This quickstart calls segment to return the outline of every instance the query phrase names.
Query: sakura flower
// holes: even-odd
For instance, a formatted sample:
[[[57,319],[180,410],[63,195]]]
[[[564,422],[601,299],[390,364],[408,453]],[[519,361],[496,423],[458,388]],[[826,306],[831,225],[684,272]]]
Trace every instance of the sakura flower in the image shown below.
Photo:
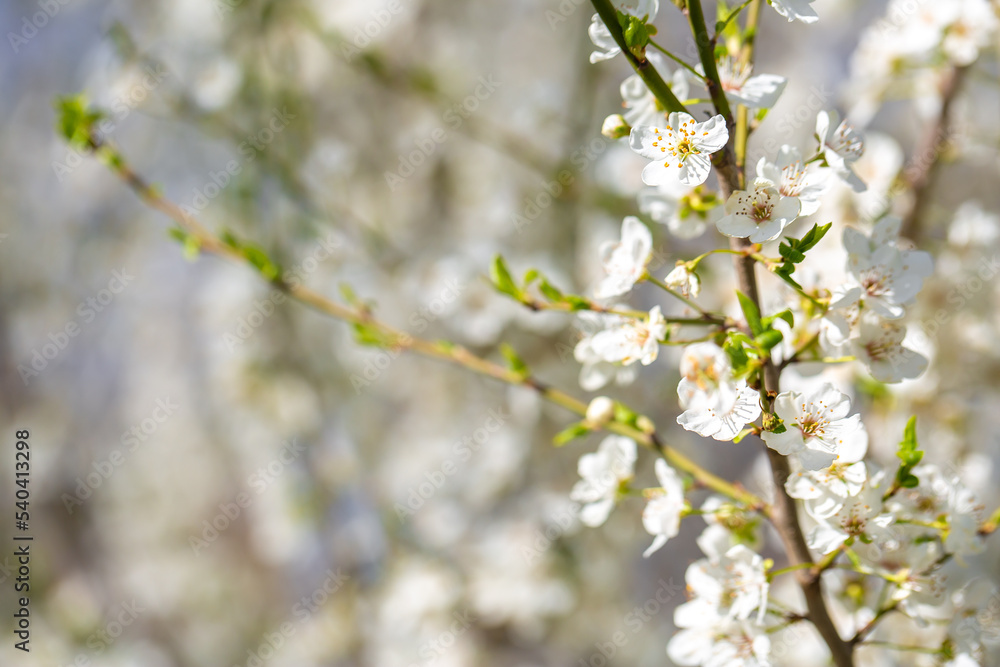
[[[700,292],[700,280],[697,274],[690,270],[689,266],[684,262],[678,262],[674,269],[665,277],[664,282],[667,286],[680,292],[683,296],[688,297],[697,298]]]
[[[732,373],[729,357],[723,349],[714,343],[706,342],[689,345],[684,349],[680,365],[681,379],[678,386],[678,394],[682,403],[689,403],[695,401],[720,405],[731,403],[738,391],[736,383],[732,379]]]
[[[678,181],[691,187],[702,184],[707,180],[711,167],[710,155],[723,148],[730,136],[724,119],[720,114],[698,124],[688,113],[672,112],[668,117],[665,125],[643,126],[633,127],[630,138],[630,146],[635,152],[652,161],[642,171],[642,181],[648,185],[656,186],[671,181]]]
[[[681,401],[681,407],[686,411],[677,417],[677,423],[687,430],[722,441],[729,441],[736,437],[745,426],[759,417],[761,412],[758,392],[742,382],[736,386],[737,392],[732,402],[727,405],[712,406],[700,401],[690,402]]]
[[[836,462],[826,468],[817,471],[801,470],[790,475],[785,485],[786,492],[793,498],[811,501],[814,513],[818,515],[829,515],[839,510],[847,500],[861,492],[868,479],[867,465],[861,460],[852,462]]]
[[[732,378],[728,357],[722,349],[713,343],[700,343],[686,347],[681,362],[682,377],[678,385],[679,405],[685,410],[677,419],[677,423],[686,429],[718,440],[731,440],[750,422],[758,418],[761,412],[758,394],[743,381],[735,382]]]
[[[580,511],[580,519],[586,526],[597,527],[605,522],[615,504],[620,485],[633,477],[636,457],[636,443],[629,438],[613,435],[604,439],[596,452],[582,455],[578,463],[578,472],[581,478],[574,486],[570,495],[570,499],[584,504]]]
[[[800,205],[799,215],[804,217],[813,214],[819,209],[822,197],[829,185],[829,176],[828,169],[812,164],[804,164],[802,154],[795,146],[783,145],[779,150],[775,163],[768,162],[763,156],[758,163],[756,170],[758,178],[773,182],[781,196],[790,199],[797,199]]]
[[[721,233],[731,237],[747,238],[754,243],[761,243],[775,239],[799,215],[800,205],[798,198],[782,197],[772,181],[758,177],[753,183],[750,190],[733,192],[725,206],[726,215],[717,222],[717,227]]]
[[[893,383],[915,378],[922,374],[928,364],[928,360],[917,352],[902,345],[906,332],[906,328],[894,322],[882,320],[870,313],[866,313],[861,316],[858,337],[851,340],[851,349],[855,357],[864,363],[873,377],[880,382]]]
[[[702,624],[685,629],[676,634],[668,643],[667,650],[668,657],[676,664],[688,667],[770,667],[770,641],[763,628],[746,621],[719,621],[710,618],[702,620]]]
[[[760,517],[736,505],[719,495],[708,496],[700,509],[701,515],[708,526],[696,540],[699,547],[710,560],[717,559],[739,543],[753,549],[759,548],[763,543]]]
[[[689,239],[702,235],[708,223],[714,223],[722,216],[722,207],[716,195],[700,185],[693,189],[678,181],[668,181],[655,188],[645,189],[638,194],[638,205],[641,212],[649,216],[656,222],[666,225],[669,231],[675,236],[682,239]]]
[[[646,319],[624,318],[624,322],[619,326],[599,332],[591,340],[592,349],[605,361],[629,365],[639,361],[644,365],[649,365],[656,359],[659,348],[659,342],[667,336],[667,324],[659,306],[654,306]]]
[[[848,417],[851,407],[850,399],[829,384],[824,384],[807,395],[793,390],[779,394],[774,402],[775,413],[782,419],[786,430],[782,433],[764,432],[763,438],[767,446],[785,456],[794,455],[807,470],[817,470],[828,467],[837,460],[842,449],[856,450],[867,447],[867,434],[858,414]]]
[[[849,498],[835,511],[828,515],[824,512],[817,511],[818,506],[815,502],[807,500],[804,504],[806,510],[819,524],[808,534],[807,545],[822,554],[829,554],[850,538],[878,539],[885,535],[885,528],[894,521],[891,514],[883,514],[882,493],[880,488],[869,484],[858,494]]]
[[[832,291],[829,308],[821,321],[821,343],[824,349],[834,353],[849,342],[853,330],[856,326],[860,318],[860,302],[862,290],[859,286],[847,285],[840,285]]]
[[[588,30],[588,34],[592,42],[597,48],[590,56],[590,62],[595,63],[611,59],[618,55],[621,51],[617,43],[598,14],[594,14]],[[659,0],[616,0],[613,4],[618,11],[650,21],[654,20],[658,10]]]
[[[590,63],[594,64],[611,59],[621,53],[621,50],[605,24],[598,14],[595,13],[592,17],[592,21],[588,29],[588,34],[596,50],[592,51],[589,58]]]
[[[998,26],[996,11],[987,0],[958,0],[950,3],[933,3],[937,5],[951,5],[951,7],[941,9],[952,14],[944,33],[942,48],[946,55],[955,65],[964,66],[971,64],[978,57],[980,49],[987,45]]]
[[[705,618],[719,618],[727,620],[746,620],[756,612],[760,623],[766,610],[768,584],[762,557],[744,545],[736,545],[716,559],[701,559],[688,567],[685,577],[688,589],[693,592],[694,598],[678,607],[675,612],[675,621],[678,627],[691,627],[701,624]]]
[[[685,508],[684,489],[681,478],[674,469],[670,467],[664,459],[656,459],[655,472],[661,488],[653,491],[643,512],[642,520],[645,530],[654,537],[654,541],[643,553],[643,558],[648,558],[665,544],[671,538],[676,536],[678,532],[682,513]]]
[[[582,311],[578,314],[579,320],[578,324],[585,334],[573,349],[574,358],[582,365],[579,380],[580,387],[587,391],[596,391],[613,381],[620,386],[630,385],[636,377],[636,368],[606,361],[593,347],[594,336],[601,331],[625,325],[629,321],[625,317],[611,314],[588,311]]]
[[[834,111],[822,111],[817,115],[816,134],[819,144],[819,151],[823,156],[829,166],[835,170],[840,177],[848,183],[855,192],[863,192],[867,187],[854,172],[851,165],[860,158],[864,151],[864,144],[861,136],[847,120],[840,122],[838,114]]]
[[[812,23],[818,20],[818,16],[810,4],[815,0],[768,0],[768,3],[774,8],[776,12],[788,19],[788,21],[798,20],[804,23]]]
[[[923,285],[924,279],[933,273],[933,262],[929,253],[918,251],[902,251],[894,245],[881,245],[872,249],[873,244],[867,236],[852,228],[846,228],[844,234],[844,244],[849,253],[848,270],[861,288],[864,304],[885,319],[900,319],[905,313],[903,306],[913,301]]]
[[[774,106],[787,84],[787,79],[780,76],[767,74],[752,76],[752,65],[743,63],[731,56],[727,56],[718,62],[718,71],[722,87],[731,105],[745,105],[750,109],[768,109]]]
[[[974,493],[963,484],[958,476],[946,476],[938,466],[924,463],[911,471],[921,481],[916,488],[900,490],[888,505],[897,514],[919,522],[930,523],[945,518],[948,526],[944,543],[946,551],[960,556],[980,553],[984,547],[982,538],[978,532],[983,519],[984,507],[977,499]]]
[[[601,299],[609,298],[627,293],[643,275],[651,256],[652,244],[652,237],[647,227],[635,216],[626,216],[621,227],[621,240],[617,243],[609,242],[602,245],[600,249],[601,261],[608,275],[598,286],[595,291],[595,297]]]

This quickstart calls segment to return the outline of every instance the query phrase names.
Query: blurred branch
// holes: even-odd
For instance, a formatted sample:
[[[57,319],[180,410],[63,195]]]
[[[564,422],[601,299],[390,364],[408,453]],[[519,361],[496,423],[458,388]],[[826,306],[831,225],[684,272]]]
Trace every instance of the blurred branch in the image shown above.
[[[275,287],[293,299],[317,311],[365,330],[369,341],[372,334],[378,336],[383,347],[411,351],[420,355],[458,365],[472,371],[509,384],[530,388],[547,400],[581,416],[585,416],[588,404],[560,390],[551,387],[522,371],[510,369],[475,355],[464,347],[445,341],[432,341],[418,338],[374,319],[367,306],[356,304],[346,307],[298,283],[294,284],[285,281],[278,272],[270,273],[262,268],[260,261],[250,262]],[[163,196],[130,168],[121,154],[90,130],[83,141],[89,149],[95,152],[124,183],[148,205],[166,215],[192,238],[198,251],[216,255],[245,265],[250,258],[231,243],[217,237],[192,216]],[[768,513],[767,504],[755,495],[709,472],[678,451],[663,444],[653,428],[644,431],[621,422],[611,422],[604,426],[604,430],[631,438],[637,442],[658,452],[675,467],[691,475],[702,485],[756,510]]]
[[[969,67],[951,67],[945,74],[940,86],[941,108],[937,118],[924,137],[914,156],[912,166],[906,170],[906,180],[914,195],[911,207],[903,222],[900,235],[918,244],[923,233],[933,187],[940,169],[941,157],[948,145],[948,134],[955,100]]]

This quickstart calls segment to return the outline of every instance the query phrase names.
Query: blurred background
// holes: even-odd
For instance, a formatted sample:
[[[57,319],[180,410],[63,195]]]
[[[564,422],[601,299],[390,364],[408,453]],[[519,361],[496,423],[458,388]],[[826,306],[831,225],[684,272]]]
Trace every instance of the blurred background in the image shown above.
[[[687,564],[701,556],[693,541],[705,524],[690,518],[667,548],[645,561],[640,498],[626,501],[600,530],[582,529],[569,498],[579,456],[597,447],[597,434],[557,450],[550,441],[571,417],[530,393],[427,360],[358,346],[347,327],[295,304],[277,303],[253,271],[211,257],[188,261],[167,234],[167,219],[143,206],[102,164],[69,148],[54,132],[54,97],[81,92],[111,112],[105,134],[146,178],[209,226],[255,240],[311,287],[335,298],[346,283],[384,320],[417,336],[452,339],[492,359],[502,339],[514,345],[539,377],[583,397],[572,350],[581,333],[568,314],[531,313],[495,294],[483,278],[494,253],[502,252],[516,273],[537,267],[559,286],[584,294],[603,275],[596,249],[617,237],[622,215],[635,214],[643,159],[599,134],[602,118],[621,109],[618,85],[630,73],[623,59],[590,65],[590,4],[576,0],[515,0],[503,3],[409,0],[183,0],[165,1],[9,0],[0,7],[4,54],[0,62],[0,371],[3,437],[0,477],[4,503],[13,502],[13,431],[28,428],[32,447],[32,652],[0,644],[0,664],[22,666],[160,666],[663,665]],[[999,251],[996,49],[964,81],[947,150],[917,240],[938,262],[910,324],[915,345],[934,359],[926,377],[894,387],[877,385],[855,364],[837,368],[833,377],[852,393],[872,436],[872,456],[889,466],[905,420],[915,412],[929,461],[952,465],[992,510],[1000,499],[993,482],[1000,449],[995,421],[1000,404],[1000,295],[995,278],[969,282]],[[817,110],[859,110],[868,140],[869,199],[838,191],[814,221],[865,224],[938,113],[932,100],[893,99],[875,114],[865,113],[859,30],[885,11],[883,1],[816,0],[821,22],[807,27],[764,9],[758,70],[789,77],[788,89],[751,143],[749,165],[787,141],[809,147]],[[605,390],[655,419],[668,440],[714,471],[764,491],[767,474],[757,445],[707,442],[676,427],[677,350],[667,349],[630,387]],[[714,231],[682,241],[653,224],[658,270],[721,242]],[[665,2],[657,22],[663,42],[691,61],[694,55],[675,7]],[[729,268],[719,261],[706,278],[705,304],[728,303]],[[997,574],[997,540],[962,575],[988,582]],[[5,629],[14,610],[10,548],[0,558]],[[640,452],[639,481],[653,485],[649,452]],[[631,303],[649,309],[660,295],[640,289]],[[817,272],[843,265],[835,247]],[[807,652],[816,641],[807,631],[797,639]],[[0,531],[6,545],[13,527],[5,518]]]

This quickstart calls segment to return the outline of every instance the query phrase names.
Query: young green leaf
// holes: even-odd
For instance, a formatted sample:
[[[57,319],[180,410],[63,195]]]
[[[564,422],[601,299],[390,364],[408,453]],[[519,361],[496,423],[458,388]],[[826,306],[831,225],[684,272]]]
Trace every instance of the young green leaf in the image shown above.
[[[739,301],[748,325],[751,331],[755,336],[763,333],[764,329],[761,320],[759,309],[750,298],[737,290],[737,296]]]

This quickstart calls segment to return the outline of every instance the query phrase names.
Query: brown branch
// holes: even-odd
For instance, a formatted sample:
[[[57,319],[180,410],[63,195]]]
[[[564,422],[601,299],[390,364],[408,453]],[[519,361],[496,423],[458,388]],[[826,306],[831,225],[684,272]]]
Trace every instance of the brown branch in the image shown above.
[[[906,181],[914,195],[911,207],[903,222],[900,235],[918,244],[922,235],[933,189],[940,171],[941,157],[949,146],[949,131],[956,97],[969,67],[954,67],[947,71],[940,85],[941,109],[936,120],[924,137],[909,166],[904,173]]]

